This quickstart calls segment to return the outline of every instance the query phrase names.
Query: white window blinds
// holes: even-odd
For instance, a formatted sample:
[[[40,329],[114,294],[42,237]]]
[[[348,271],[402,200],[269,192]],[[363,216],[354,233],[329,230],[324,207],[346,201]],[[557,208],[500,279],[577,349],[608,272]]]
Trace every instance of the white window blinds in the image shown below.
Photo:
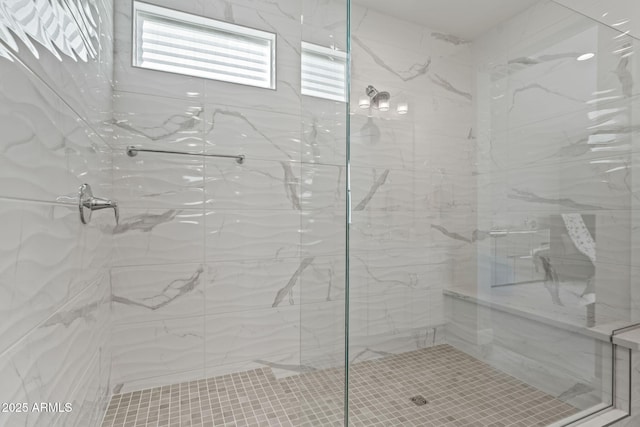
[[[133,65],[144,68],[188,75],[266,88],[275,89],[275,34],[168,9],[136,1],[134,5],[134,36]]]
[[[313,96],[332,100],[345,102],[347,98],[346,93],[346,86],[347,60],[346,53],[306,42],[302,42],[301,69],[301,90],[303,95]]]

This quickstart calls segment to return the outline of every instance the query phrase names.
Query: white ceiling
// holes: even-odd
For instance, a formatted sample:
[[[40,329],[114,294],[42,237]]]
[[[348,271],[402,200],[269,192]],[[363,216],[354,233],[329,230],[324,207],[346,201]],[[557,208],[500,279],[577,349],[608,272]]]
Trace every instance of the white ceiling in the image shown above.
[[[356,4],[373,9],[398,18],[426,26],[436,31],[454,35],[470,40],[474,39],[498,24],[523,11],[540,0],[353,0]]]

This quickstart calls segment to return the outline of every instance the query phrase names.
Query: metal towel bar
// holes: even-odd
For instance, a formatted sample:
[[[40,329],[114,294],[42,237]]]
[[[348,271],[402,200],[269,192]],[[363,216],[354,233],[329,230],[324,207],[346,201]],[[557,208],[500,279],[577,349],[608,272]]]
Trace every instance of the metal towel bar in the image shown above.
[[[166,150],[146,149],[134,146],[128,146],[126,150],[129,157],[134,157],[140,152],[160,153],[169,154],[187,155],[208,157],[231,158],[236,159],[236,163],[243,164],[245,157],[244,155],[232,155],[210,154],[192,153]]]

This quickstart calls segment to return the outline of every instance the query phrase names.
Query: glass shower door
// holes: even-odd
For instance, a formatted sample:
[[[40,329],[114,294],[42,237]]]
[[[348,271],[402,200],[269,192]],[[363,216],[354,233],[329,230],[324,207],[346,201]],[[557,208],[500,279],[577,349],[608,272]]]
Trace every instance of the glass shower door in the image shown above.
[[[301,229],[300,304],[300,375],[291,378],[289,386],[298,397],[299,415],[295,425],[345,425],[345,359],[346,355],[345,342],[347,331],[345,327],[347,297],[345,279],[347,200],[346,185],[348,153],[348,22],[349,0],[318,1],[314,0],[302,0],[302,97],[301,101],[302,149],[300,187]]]
[[[633,313],[633,185],[634,89],[632,76],[637,74],[631,54],[637,43],[632,36],[552,1],[529,2],[520,12],[470,40],[394,16],[371,3],[355,1],[351,9],[352,68],[349,141],[352,203],[348,247],[348,417],[351,425],[487,425],[498,422],[538,425],[564,424],[625,401],[614,388],[614,372],[627,376],[628,353],[610,345],[612,329],[637,321]]]
[[[609,339],[613,329],[633,322],[631,306],[632,204],[632,104],[633,90],[629,80],[634,73],[632,54],[636,43],[630,35],[556,3],[540,2],[524,13],[507,21],[500,30],[491,31],[476,43],[477,133],[477,229],[483,231],[475,246],[475,277],[460,283],[446,296],[452,333],[447,338],[480,359],[557,401],[546,422],[578,418],[615,403],[614,368],[622,372],[628,355],[620,350],[615,354]],[[458,314],[465,311],[471,314],[465,321]]]

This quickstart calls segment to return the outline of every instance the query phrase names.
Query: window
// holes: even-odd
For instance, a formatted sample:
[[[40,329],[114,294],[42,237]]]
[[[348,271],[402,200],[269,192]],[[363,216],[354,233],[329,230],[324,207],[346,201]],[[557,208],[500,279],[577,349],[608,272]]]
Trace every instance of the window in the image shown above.
[[[133,65],[139,67],[266,88],[275,89],[275,34],[223,22],[135,1],[134,6],[134,36]]]
[[[346,89],[346,75],[347,67],[346,54],[336,50],[321,46],[315,45],[310,43],[302,42],[302,48],[301,65],[302,73],[301,90],[303,95],[308,95],[338,101],[346,102],[347,98]]]

